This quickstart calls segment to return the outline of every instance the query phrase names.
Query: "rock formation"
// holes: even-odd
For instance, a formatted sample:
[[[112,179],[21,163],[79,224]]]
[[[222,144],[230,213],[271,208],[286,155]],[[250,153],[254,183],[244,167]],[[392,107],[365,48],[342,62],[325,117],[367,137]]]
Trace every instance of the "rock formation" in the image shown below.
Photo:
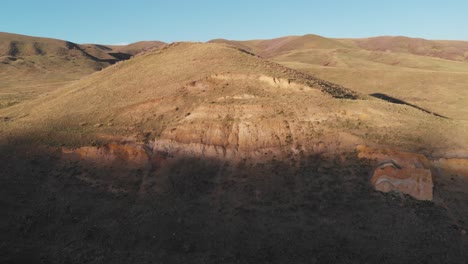
[[[435,161],[435,165],[440,169],[443,174],[453,174],[465,177],[468,177],[468,159],[458,158],[442,158]]]
[[[373,172],[371,182],[377,191],[387,192],[394,191],[407,194],[419,200],[432,200],[433,196],[433,183],[429,160],[424,155],[406,152],[401,152],[389,149],[375,149],[360,145],[357,149],[359,152],[359,158],[375,160],[379,165]]]

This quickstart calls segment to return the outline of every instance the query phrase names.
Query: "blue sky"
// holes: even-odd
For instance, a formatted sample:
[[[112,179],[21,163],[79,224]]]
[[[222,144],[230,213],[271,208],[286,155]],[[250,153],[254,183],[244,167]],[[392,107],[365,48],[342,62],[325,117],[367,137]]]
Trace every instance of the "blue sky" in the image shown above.
[[[329,37],[364,37],[384,35],[400,35],[433,39],[451,39],[468,40],[468,1],[460,0],[389,0],[385,1],[357,0],[294,0],[282,1],[238,0],[234,1],[210,0],[167,0],[163,1],[139,0],[124,1],[120,0],[79,0],[75,1],[55,0],[12,0],[1,2],[0,31],[62,39],[80,43],[98,43],[105,44],[128,43],[141,40],[184,41],[205,41],[215,38],[223,38],[240,40],[251,39],[262,39],[290,35],[302,35],[311,33]]]

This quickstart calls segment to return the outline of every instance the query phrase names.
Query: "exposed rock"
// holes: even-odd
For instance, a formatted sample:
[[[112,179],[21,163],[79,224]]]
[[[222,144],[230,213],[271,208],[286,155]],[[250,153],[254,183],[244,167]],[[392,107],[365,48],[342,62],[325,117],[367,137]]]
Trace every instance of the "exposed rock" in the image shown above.
[[[376,168],[371,181],[376,190],[384,192],[396,191],[408,194],[419,200],[432,200],[432,189],[433,187],[431,171],[427,169],[409,168],[399,168],[392,163],[386,163]]]
[[[453,174],[468,177],[468,159],[456,158],[442,158],[437,160],[433,163],[445,174]]]
[[[406,152],[401,152],[389,149],[373,149],[362,145],[357,147],[359,154],[359,158],[375,160],[380,164],[374,171],[371,180],[372,185],[379,191],[386,192],[395,191],[407,194],[419,200],[432,200],[433,196],[433,186],[432,175],[430,169],[430,162],[424,155]]]
[[[74,160],[82,160],[101,164],[102,165],[107,165],[118,164],[119,166],[134,167],[143,167],[147,165],[149,161],[149,157],[142,145],[132,144],[126,144],[111,143],[98,147],[90,146],[82,147],[75,149],[63,149],[63,153],[65,157]]]

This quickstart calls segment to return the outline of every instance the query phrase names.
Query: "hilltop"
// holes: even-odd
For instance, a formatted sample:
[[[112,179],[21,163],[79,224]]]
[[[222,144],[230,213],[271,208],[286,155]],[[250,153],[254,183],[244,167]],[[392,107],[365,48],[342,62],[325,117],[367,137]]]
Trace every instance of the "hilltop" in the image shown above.
[[[79,123],[93,124],[113,120],[113,126],[105,129],[115,133],[137,124],[136,131],[151,128],[162,129],[194,118],[194,112],[207,108],[211,112],[219,108],[219,117],[216,122],[229,124],[241,117],[229,112],[242,106],[235,106],[240,103],[256,108],[269,106],[264,118],[279,112],[286,112],[281,107],[285,102],[272,109],[273,102],[294,99],[301,94],[307,95],[307,91],[312,90],[310,103],[328,97],[358,99],[361,95],[343,87],[327,82],[264,60],[256,56],[230,46],[215,44],[176,43],[159,50],[141,55],[131,60],[108,68],[38,99],[5,109],[2,114],[8,117],[7,127],[25,123],[32,129],[36,128],[33,124],[60,132],[59,125],[68,131],[72,126],[87,131],[92,128],[80,128]],[[278,94],[274,87],[287,89]]]
[[[214,43],[226,43],[249,51],[265,58],[273,58],[278,55],[297,50],[312,49],[326,49],[349,48],[350,46],[337,40],[335,40],[312,34],[301,36],[288,36],[274,39],[266,40],[232,41],[234,40],[217,39],[208,41]]]
[[[133,43],[126,45],[108,45],[106,46],[112,48],[112,50],[118,51],[126,54],[135,55],[142,52],[148,51],[159,48],[165,45],[166,45],[166,43],[159,41],[141,41]]]
[[[402,111],[403,105],[391,104],[351,90],[265,60],[234,47],[220,44],[177,43],[108,68],[38,99],[5,109],[1,114],[9,120],[5,125],[7,129],[22,126],[24,131],[30,130],[38,132],[57,133],[75,131],[70,136],[98,133],[121,134],[151,132],[152,136],[174,138],[173,131],[184,131],[183,141],[190,144],[192,139],[203,138],[206,131],[196,129],[196,123],[205,128],[210,123],[216,131],[223,127],[240,128],[244,122],[277,126],[291,126],[291,122],[300,122],[297,134],[289,135],[289,143],[285,144],[287,134],[292,132],[282,131],[281,135],[274,129],[272,146],[290,145],[297,141],[301,146],[312,145],[312,141],[306,142],[299,130],[311,128],[349,134],[359,137],[370,137],[369,132],[376,133],[375,138],[387,138],[381,143],[429,150],[442,149],[459,144],[436,128],[424,134],[411,124],[421,126],[424,122],[428,126],[441,119],[409,106],[408,114]],[[398,123],[387,122],[390,118],[401,121],[406,120],[407,126],[403,131]],[[328,120],[331,112],[334,122],[315,125],[313,120]],[[401,138],[412,138],[416,131],[423,145]],[[112,123],[111,127],[94,128],[91,124]],[[380,117],[362,118],[378,111]],[[339,129],[331,128],[345,125],[356,128],[352,131],[345,127]],[[386,122],[385,130],[378,128]],[[361,124],[369,129],[360,129]],[[86,122],[89,126],[79,126]],[[61,144],[68,142],[66,137]]]

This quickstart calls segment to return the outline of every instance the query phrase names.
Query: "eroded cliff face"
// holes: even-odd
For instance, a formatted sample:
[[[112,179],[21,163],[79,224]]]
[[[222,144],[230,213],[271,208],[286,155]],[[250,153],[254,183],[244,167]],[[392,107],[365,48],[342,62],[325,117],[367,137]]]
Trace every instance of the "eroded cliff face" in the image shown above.
[[[72,160],[95,162],[102,165],[109,166],[136,167],[145,167],[149,161],[149,153],[145,150],[144,145],[131,144],[110,143],[102,146],[87,146],[74,149],[63,149],[63,155]]]
[[[135,171],[140,172],[137,180],[139,191],[145,192],[154,187],[155,181],[151,176],[166,170],[173,164],[184,166],[180,161],[189,158],[193,158],[227,163],[234,167],[241,163],[253,165],[278,160],[295,167],[312,155],[319,155],[329,157],[342,157],[351,153],[356,144],[357,158],[371,161],[374,165],[374,169],[370,172],[369,182],[376,190],[384,192],[400,192],[411,196],[419,200],[432,200],[434,187],[433,177],[435,173],[445,177],[455,174],[463,176],[467,176],[468,159],[454,158],[429,159],[422,154],[400,151],[388,148],[376,148],[360,145],[358,139],[347,134],[336,134],[328,138],[334,140],[322,141],[307,140],[305,131],[293,128],[289,124],[279,122],[268,129],[259,129],[258,124],[248,123],[236,123],[229,127],[217,125],[184,127],[169,130],[164,132],[159,139],[151,140],[146,143],[138,143],[130,141],[113,142],[99,146],[89,146],[73,149],[63,149],[63,156],[64,160],[98,165],[113,171],[113,177],[130,178],[135,176]],[[81,179],[90,182],[89,175],[81,174]],[[112,175],[104,180],[112,182]]]

